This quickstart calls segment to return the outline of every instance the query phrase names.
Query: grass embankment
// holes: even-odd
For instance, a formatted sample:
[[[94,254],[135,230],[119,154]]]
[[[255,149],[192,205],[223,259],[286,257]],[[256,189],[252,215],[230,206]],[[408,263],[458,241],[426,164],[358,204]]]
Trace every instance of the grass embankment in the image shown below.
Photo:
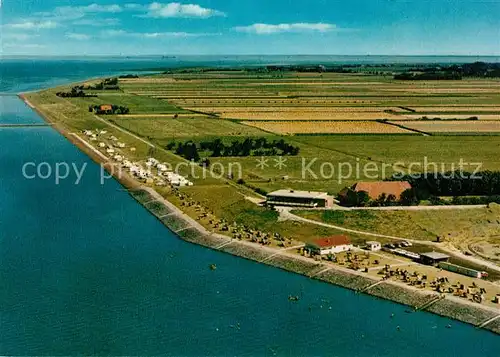
[[[294,212],[303,217],[314,220],[357,230],[423,241],[436,241],[438,236],[441,242],[450,242],[456,246],[467,248],[468,244],[482,240],[496,244],[500,244],[500,218],[497,210],[492,208],[482,208],[480,209],[457,210],[407,211],[368,211],[364,210],[346,211],[300,211]]]

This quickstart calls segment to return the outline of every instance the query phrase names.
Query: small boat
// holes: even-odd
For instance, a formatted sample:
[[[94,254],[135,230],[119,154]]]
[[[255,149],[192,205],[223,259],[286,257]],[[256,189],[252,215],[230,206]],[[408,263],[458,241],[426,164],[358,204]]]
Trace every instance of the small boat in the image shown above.
[[[295,296],[289,295],[288,300],[291,301],[299,301],[299,296]]]
[[[217,268],[216,264],[212,264],[209,266],[210,270],[216,270]]]

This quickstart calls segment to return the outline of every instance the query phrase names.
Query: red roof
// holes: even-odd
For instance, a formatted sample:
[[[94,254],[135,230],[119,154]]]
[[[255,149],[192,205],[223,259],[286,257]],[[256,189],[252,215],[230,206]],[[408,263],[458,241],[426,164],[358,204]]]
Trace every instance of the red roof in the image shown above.
[[[380,197],[380,195],[384,193],[386,196],[393,195],[398,199],[404,191],[411,188],[410,182],[405,181],[380,181],[376,182],[360,182],[354,185],[353,188],[356,192],[366,191],[371,199],[376,199]]]
[[[319,248],[330,248],[332,247],[351,244],[350,238],[345,235],[335,235],[337,236],[332,236],[330,237],[317,239],[312,242],[313,245]]]

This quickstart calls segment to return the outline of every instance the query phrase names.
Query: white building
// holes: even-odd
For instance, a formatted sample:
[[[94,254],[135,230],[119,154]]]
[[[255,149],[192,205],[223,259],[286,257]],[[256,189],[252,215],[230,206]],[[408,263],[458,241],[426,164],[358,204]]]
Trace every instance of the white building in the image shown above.
[[[317,239],[309,243],[307,243],[305,248],[314,254],[325,255],[329,254],[333,254],[348,251],[354,248],[349,238],[345,235],[331,236],[333,237],[323,238]]]
[[[371,251],[378,251],[382,249],[381,243],[374,241],[367,241],[366,244],[366,249],[370,250]]]
[[[333,196],[328,195],[326,192],[301,191],[289,190],[278,190],[268,194],[267,197],[266,203],[271,206],[280,206],[303,207],[313,208],[316,207],[333,207]]]

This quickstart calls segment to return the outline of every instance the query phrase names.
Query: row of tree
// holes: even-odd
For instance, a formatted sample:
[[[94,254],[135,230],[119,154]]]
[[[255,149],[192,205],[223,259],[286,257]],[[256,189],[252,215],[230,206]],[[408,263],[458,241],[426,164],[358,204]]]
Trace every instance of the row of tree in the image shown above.
[[[484,171],[475,173],[463,172],[459,170],[453,172],[439,173],[432,173],[416,175],[409,175],[402,177],[394,178],[394,180],[408,181],[415,190],[417,197],[422,200],[428,199],[432,196],[448,196],[452,197],[465,196],[489,196],[500,195],[500,172],[496,171]]]
[[[75,86],[75,88],[83,91],[86,90],[118,90],[120,89],[118,83],[118,78],[107,78],[102,81],[94,85],[83,85]]]
[[[97,95],[87,94],[81,89],[77,87],[73,87],[70,92],[58,92],[55,94],[59,97],[68,98],[87,97],[97,97]]]
[[[449,66],[443,65],[430,65],[414,66],[414,68],[408,69],[408,72],[438,72],[442,71],[447,72],[455,72],[460,74],[465,77],[482,77],[486,78],[493,77],[500,77],[500,63],[473,62],[475,63],[455,64]]]
[[[421,73],[413,72],[405,72],[393,75],[395,80],[462,80],[462,74],[455,72],[450,72],[440,71],[438,72],[425,72]]]
[[[423,116],[420,118],[416,120],[420,120],[436,121],[443,120],[466,120],[470,121],[474,120],[478,120],[480,119],[476,116],[472,116],[464,119],[456,118],[451,118],[443,119],[440,117],[431,117]]]
[[[455,64],[447,66],[445,65],[432,65],[416,66],[403,73],[396,74],[393,79],[410,80],[446,80],[461,79],[465,77],[494,78],[500,77],[500,63],[495,63],[476,62],[472,63],[468,63],[459,65]]]
[[[120,75],[119,78],[122,79],[134,79],[139,78],[139,76],[135,74],[128,74],[124,75]],[[117,84],[116,82],[115,84]]]
[[[89,112],[93,112],[97,114],[125,114],[129,114],[130,112],[129,108],[125,106],[112,105],[111,104],[109,110],[106,105],[90,105],[89,108]]]
[[[193,159],[198,162],[200,156],[198,152],[200,151],[209,157],[235,157],[258,156],[295,156],[299,154],[300,148],[292,145],[286,142],[282,139],[278,140],[269,141],[265,138],[256,138],[258,139],[247,138],[243,141],[237,140],[233,140],[230,144],[226,144],[219,138],[212,141],[204,141],[197,144],[192,141],[176,143],[174,142],[168,144],[166,148],[169,150],[175,150],[177,154],[182,156],[189,160]]]

